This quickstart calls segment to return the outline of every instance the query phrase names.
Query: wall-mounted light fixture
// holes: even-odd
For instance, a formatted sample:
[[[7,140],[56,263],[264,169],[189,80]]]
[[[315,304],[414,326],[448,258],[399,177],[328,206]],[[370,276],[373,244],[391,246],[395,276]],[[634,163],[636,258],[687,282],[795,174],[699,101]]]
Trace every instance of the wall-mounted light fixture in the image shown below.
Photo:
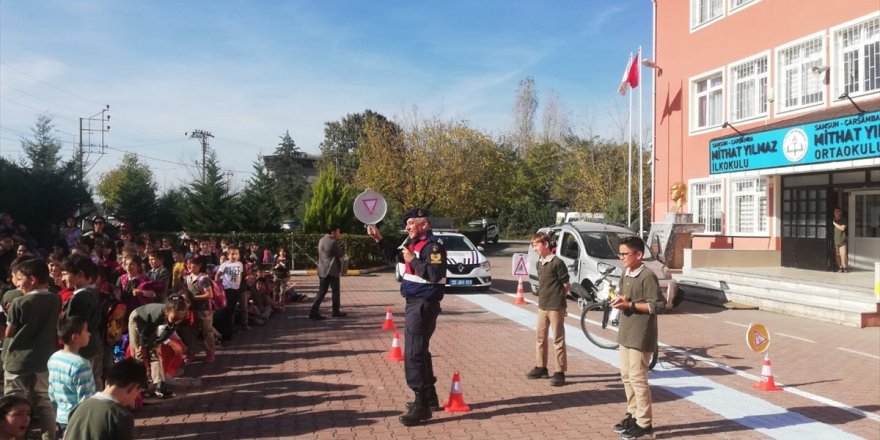
[[[731,124],[729,122],[725,121],[722,126],[722,128],[726,128],[730,127],[732,129],[738,134],[741,136],[744,134]]]
[[[825,65],[821,66],[812,66],[811,71],[815,74],[823,74],[827,72],[830,68],[829,66]]]
[[[657,74],[658,76],[662,76],[663,70],[661,67],[656,64],[653,60],[649,59],[645,59],[641,62],[643,66],[657,70]]]
[[[858,106],[854,100],[849,96],[849,91],[847,90],[837,98],[840,100],[846,99],[849,100],[852,105],[857,109],[859,113],[865,113],[865,110],[864,110]]]

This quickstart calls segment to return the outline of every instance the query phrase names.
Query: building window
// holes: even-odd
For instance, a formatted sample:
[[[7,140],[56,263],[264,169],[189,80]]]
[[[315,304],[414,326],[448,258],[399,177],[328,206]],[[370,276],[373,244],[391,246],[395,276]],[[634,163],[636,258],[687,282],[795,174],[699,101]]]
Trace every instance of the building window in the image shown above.
[[[753,3],[758,0],[729,0],[729,9],[732,11],[740,8],[751,3]]]
[[[873,92],[880,90],[880,17],[875,17],[857,24],[841,29],[834,32],[834,43],[836,48],[835,77],[835,97],[847,92],[853,95],[858,95]]]
[[[691,183],[690,194],[690,211],[697,216],[695,221],[704,225],[706,233],[720,233],[722,224],[722,184],[721,180],[705,180]]]
[[[768,77],[768,66],[767,55],[762,57],[731,67],[729,76],[730,86],[731,109],[730,120],[735,121],[745,120],[767,115],[768,110],[767,99]]]
[[[766,178],[760,177],[758,178],[734,179],[729,182],[730,196],[730,210],[731,216],[729,229],[731,234],[768,234],[768,213],[767,182]]]
[[[723,0],[691,0],[691,29],[694,29],[723,15]]]
[[[711,76],[693,81],[692,86],[692,94],[693,100],[691,106],[692,110],[692,131],[695,131],[720,126],[723,122],[723,77],[720,72]]]
[[[824,75],[813,72],[813,67],[818,68],[824,65],[824,37],[820,35],[793,46],[781,49],[778,54],[779,87],[780,93],[779,101],[780,111],[788,111],[820,103],[824,101]]]

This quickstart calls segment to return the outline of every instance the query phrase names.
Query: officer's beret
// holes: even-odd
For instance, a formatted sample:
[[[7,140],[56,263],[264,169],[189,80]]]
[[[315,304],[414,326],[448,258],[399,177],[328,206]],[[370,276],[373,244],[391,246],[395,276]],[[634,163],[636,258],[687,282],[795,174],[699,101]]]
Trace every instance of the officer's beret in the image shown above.
[[[404,213],[404,221],[405,221],[411,218],[425,218],[429,216],[428,210],[423,208],[413,208]]]

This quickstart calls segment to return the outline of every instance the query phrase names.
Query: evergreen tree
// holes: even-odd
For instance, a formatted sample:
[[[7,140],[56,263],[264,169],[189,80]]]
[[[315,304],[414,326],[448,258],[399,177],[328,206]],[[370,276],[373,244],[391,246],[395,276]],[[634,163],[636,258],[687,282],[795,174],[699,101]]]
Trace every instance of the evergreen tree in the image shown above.
[[[234,195],[230,193],[230,183],[220,170],[215,150],[209,150],[206,157],[204,179],[200,176],[188,187],[184,189],[184,202],[179,211],[181,221],[186,230],[196,232],[227,232],[233,230],[240,229],[232,210]]]
[[[35,139],[21,139],[21,145],[27,157],[30,166],[35,170],[51,172],[59,171],[60,159],[59,153],[62,145],[60,140],[52,136],[52,132],[54,128],[51,117],[42,114],[38,118],[32,130]]]
[[[265,162],[262,157],[253,163],[254,173],[247,183],[240,198],[237,199],[239,215],[243,220],[243,224],[248,231],[259,232],[270,232],[278,230],[281,220],[281,213],[276,203],[274,179],[265,166]]]
[[[157,185],[152,172],[147,165],[139,161],[138,156],[133,153],[126,153],[118,167],[103,174],[96,188],[97,194],[101,197],[108,212],[119,219],[132,222],[136,225],[148,224],[153,222],[156,209],[156,197]]]
[[[338,225],[341,230],[350,232],[354,223],[353,202],[355,197],[351,188],[343,184],[341,178],[332,165],[328,165],[319,175],[317,180],[312,188],[312,195],[303,217],[303,232],[324,233],[328,225]]]
[[[152,221],[144,226],[150,230],[165,231],[178,231],[182,229],[182,224],[179,215],[180,208],[185,204],[185,195],[181,189],[172,188],[158,198],[156,204],[156,209]]]
[[[295,218],[307,188],[307,184],[300,161],[305,155],[299,149],[287,131],[281,138],[281,142],[269,160],[267,164],[274,180],[274,190],[275,202],[283,220]]]

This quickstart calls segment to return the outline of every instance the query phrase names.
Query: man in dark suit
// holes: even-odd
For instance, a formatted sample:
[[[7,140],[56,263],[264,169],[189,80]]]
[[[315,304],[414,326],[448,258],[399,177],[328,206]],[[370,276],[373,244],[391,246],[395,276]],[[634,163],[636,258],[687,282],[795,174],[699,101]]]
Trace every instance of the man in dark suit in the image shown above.
[[[328,288],[332,289],[332,317],[343,317],[347,314],[340,311],[340,280],[342,261],[344,254],[337,241],[341,233],[339,227],[331,224],[327,229],[327,233],[320,240],[318,246],[318,263],[319,289],[311,308],[309,318],[315,320],[321,320],[327,318],[319,314],[320,305],[326,295]]]

